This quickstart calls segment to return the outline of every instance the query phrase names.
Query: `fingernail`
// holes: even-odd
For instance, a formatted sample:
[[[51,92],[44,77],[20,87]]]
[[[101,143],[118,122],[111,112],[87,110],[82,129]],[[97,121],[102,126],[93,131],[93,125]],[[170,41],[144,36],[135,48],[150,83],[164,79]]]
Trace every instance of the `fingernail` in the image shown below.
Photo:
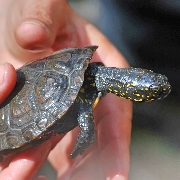
[[[110,178],[109,177],[105,180],[126,180],[128,179],[120,175],[115,175],[114,177]]]
[[[40,27],[47,31],[49,31],[49,29],[41,22],[37,20],[33,19],[29,19],[24,21],[20,24],[20,26],[24,24],[26,24],[35,25]]]
[[[125,153],[126,150],[121,147],[121,143],[119,140],[115,140],[112,142],[108,144],[101,153],[101,158],[104,172],[107,178],[107,180],[123,180],[127,179],[127,177],[129,169],[129,158],[128,153]]]

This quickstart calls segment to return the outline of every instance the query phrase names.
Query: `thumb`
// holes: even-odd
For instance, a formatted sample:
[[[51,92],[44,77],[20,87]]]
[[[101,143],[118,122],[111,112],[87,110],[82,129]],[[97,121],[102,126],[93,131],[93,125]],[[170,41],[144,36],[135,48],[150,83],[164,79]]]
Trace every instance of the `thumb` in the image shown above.
[[[7,63],[6,63],[1,66],[0,67],[0,105],[3,102],[13,89],[16,83],[16,72],[14,68],[11,64]]]

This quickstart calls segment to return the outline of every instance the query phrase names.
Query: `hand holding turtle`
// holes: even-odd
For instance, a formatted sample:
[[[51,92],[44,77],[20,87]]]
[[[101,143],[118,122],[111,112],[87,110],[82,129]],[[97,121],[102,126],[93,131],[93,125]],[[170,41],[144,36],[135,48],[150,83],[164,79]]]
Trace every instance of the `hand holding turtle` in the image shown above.
[[[49,160],[53,167],[57,170],[59,179],[80,177],[77,179],[82,179],[86,177],[90,179],[104,179],[108,177],[112,178],[116,176],[117,179],[127,179],[129,167],[129,150],[131,123],[131,102],[119,98],[109,94],[97,107],[94,115],[97,134],[97,142],[87,149],[84,154],[72,160],[67,157],[75,145],[78,129],[68,133],[60,142],[58,141],[65,135],[60,135],[38,146],[19,153],[12,159],[10,158],[2,164],[2,170],[0,174],[0,179],[7,179],[10,177],[13,179],[31,179],[46,159],[50,151]],[[93,58],[93,61],[98,61],[103,62],[106,66],[129,67],[121,54],[117,50],[97,29],[73,11],[65,1],[43,1],[43,7],[41,2],[37,1],[33,2],[23,2],[20,7],[18,3],[13,1],[8,3],[0,2],[12,9],[7,17],[5,10],[1,22],[1,27],[3,38],[0,44],[1,54],[1,64],[8,62],[12,64],[16,69],[25,63],[46,55],[56,50],[66,47],[83,47],[89,45],[99,45],[98,51]],[[1,103],[9,93],[10,88],[12,91],[15,81],[15,72],[11,65],[6,65],[8,69],[6,70],[7,74],[4,79],[5,84],[0,86],[1,95],[0,99]],[[12,26],[9,31],[5,31],[7,27],[7,23]],[[59,142],[56,147],[53,149],[57,142]]]

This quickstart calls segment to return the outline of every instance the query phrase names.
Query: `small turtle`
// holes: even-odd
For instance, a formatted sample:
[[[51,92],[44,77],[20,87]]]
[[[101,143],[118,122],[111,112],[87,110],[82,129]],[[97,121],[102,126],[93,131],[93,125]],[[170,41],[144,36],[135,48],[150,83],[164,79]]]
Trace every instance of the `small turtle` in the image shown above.
[[[66,133],[79,125],[81,131],[77,139],[76,145],[70,156],[73,158],[83,153],[84,149],[94,142],[95,138],[95,130],[93,120],[93,110],[96,106],[99,100],[107,93],[113,93],[120,97],[139,102],[150,101],[157,99],[161,99],[167,96],[171,89],[168,79],[163,75],[157,74],[151,71],[138,68],[124,68],[106,67],[101,63],[89,63],[90,59],[97,48],[97,45],[83,48],[69,48],[58,51],[42,59],[31,62],[17,70],[17,82],[15,88],[6,100],[0,106],[0,154],[1,160],[4,156],[16,151],[20,151],[29,147],[40,143],[47,139],[58,134]]]

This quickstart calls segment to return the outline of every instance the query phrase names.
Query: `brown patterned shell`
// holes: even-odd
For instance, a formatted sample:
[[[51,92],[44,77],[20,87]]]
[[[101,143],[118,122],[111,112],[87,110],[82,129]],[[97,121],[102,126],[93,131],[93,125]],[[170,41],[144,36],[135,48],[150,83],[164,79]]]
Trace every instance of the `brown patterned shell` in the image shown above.
[[[17,70],[17,83],[13,91],[3,104],[0,107],[0,151],[8,149],[12,149],[20,147],[26,143],[31,141],[34,139],[54,124],[57,119],[63,116],[75,100],[84,80],[84,73],[95,49],[95,47],[87,47],[85,48],[69,48],[58,51],[42,59],[34,61],[25,65],[21,68]]]

